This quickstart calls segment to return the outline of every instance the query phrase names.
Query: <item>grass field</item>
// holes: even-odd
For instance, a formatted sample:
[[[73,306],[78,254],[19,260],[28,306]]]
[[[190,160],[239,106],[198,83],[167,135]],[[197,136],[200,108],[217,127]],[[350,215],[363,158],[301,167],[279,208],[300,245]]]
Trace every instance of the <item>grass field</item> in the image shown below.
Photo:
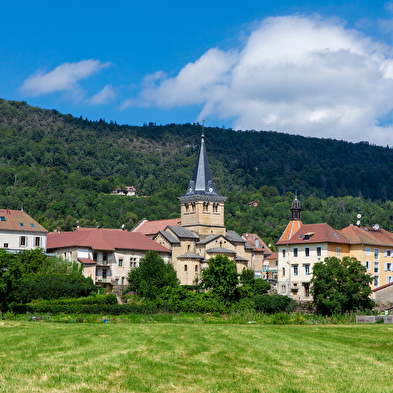
[[[393,325],[318,325],[298,326],[256,325],[150,323],[138,324],[70,324],[35,322],[0,321],[0,392],[246,392],[393,392]]]

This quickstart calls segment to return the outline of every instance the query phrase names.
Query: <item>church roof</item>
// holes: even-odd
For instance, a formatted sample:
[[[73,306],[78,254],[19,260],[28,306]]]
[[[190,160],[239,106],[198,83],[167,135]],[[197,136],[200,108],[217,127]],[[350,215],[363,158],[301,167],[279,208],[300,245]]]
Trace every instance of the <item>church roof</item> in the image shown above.
[[[187,253],[181,255],[176,258],[184,258],[197,259],[201,259],[202,261],[203,257],[202,256],[191,252],[187,252]]]
[[[187,197],[204,196],[208,196],[218,198],[222,200],[227,198],[217,193],[216,187],[214,183],[209,164],[204,139],[204,135],[202,135],[201,145],[196,165],[194,169],[193,175],[188,187],[186,194],[185,194],[179,198],[181,200]]]
[[[211,234],[213,235],[209,235],[203,239],[196,243],[196,244],[200,245],[202,244],[206,244],[217,238],[221,236],[223,236],[224,235]]]
[[[234,231],[227,231],[226,234],[225,238],[231,242],[237,242],[246,243],[245,239],[239,235]]]
[[[180,244],[180,241],[173,236],[170,232],[166,231],[158,231],[160,232],[156,235],[160,234],[171,244]],[[152,239],[155,240],[155,237]]]
[[[218,248],[213,248],[206,250],[209,253],[228,254],[236,254],[236,252],[232,250],[227,249],[222,247],[216,247]]]
[[[179,239],[184,238],[198,239],[199,241],[199,237],[194,233],[185,228],[178,226],[170,226],[166,227],[169,228]]]

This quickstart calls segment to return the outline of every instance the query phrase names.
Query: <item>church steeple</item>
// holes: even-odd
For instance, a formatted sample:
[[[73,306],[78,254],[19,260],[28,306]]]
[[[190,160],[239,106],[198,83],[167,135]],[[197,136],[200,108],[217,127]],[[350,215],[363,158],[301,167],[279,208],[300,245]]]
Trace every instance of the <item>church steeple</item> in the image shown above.
[[[194,170],[192,178],[189,183],[186,193],[178,198],[181,203],[181,225],[195,231],[199,234],[225,233],[224,220],[224,203],[227,198],[225,196],[218,194],[216,187],[214,183],[209,164],[206,149],[203,130],[202,132],[201,145],[197,161]]]
[[[292,203],[291,208],[291,220],[301,220],[301,210],[300,203],[297,199],[297,195],[295,195],[295,199]]]
[[[201,195],[222,197],[226,199],[226,198],[217,193],[216,187],[213,180],[208,160],[205,144],[204,137],[202,133],[200,150],[192,178],[189,184],[186,194],[178,199],[189,196]]]

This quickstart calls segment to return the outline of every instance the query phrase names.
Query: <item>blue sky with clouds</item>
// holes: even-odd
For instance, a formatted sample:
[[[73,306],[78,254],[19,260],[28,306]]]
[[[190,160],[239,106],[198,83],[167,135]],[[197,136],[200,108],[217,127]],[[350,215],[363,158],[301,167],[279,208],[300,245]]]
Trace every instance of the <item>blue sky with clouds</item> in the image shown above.
[[[0,98],[24,100],[33,105],[95,120],[102,118],[122,124],[140,125],[150,122],[160,124],[194,122],[205,119],[208,126],[224,126],[242,130],[273,130],[301,135],[359,141],[365,140],[382,145],[393,145],[393,2],[356,0],[323,2],[319,1],[228,1],[202,0],[197,2],[173,1],[46,1],[34,2],[22,0],[3,4],[0,28]]]

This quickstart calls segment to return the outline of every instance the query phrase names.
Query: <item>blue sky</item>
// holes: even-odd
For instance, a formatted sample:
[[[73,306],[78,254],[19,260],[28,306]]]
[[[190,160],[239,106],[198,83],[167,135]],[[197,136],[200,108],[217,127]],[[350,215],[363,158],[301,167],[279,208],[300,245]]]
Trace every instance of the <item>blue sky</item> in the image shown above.
[[[331,1],[327,4],[319,1],[201,1],[195,2],[175,1],[45,1],[35,2],[23,1],[3,3],[0,31],[0,98],[26,101],[31,105],[52,109],[93,120],[101,118],[121,124],[139,125],[150,122],[159,124],[195,122],[204,119],[207,126],[223,126],[235,129],[275,130],[281,132],[354,141],[366,140],[381,145],[393,145],[393,3],[380,1]]]

